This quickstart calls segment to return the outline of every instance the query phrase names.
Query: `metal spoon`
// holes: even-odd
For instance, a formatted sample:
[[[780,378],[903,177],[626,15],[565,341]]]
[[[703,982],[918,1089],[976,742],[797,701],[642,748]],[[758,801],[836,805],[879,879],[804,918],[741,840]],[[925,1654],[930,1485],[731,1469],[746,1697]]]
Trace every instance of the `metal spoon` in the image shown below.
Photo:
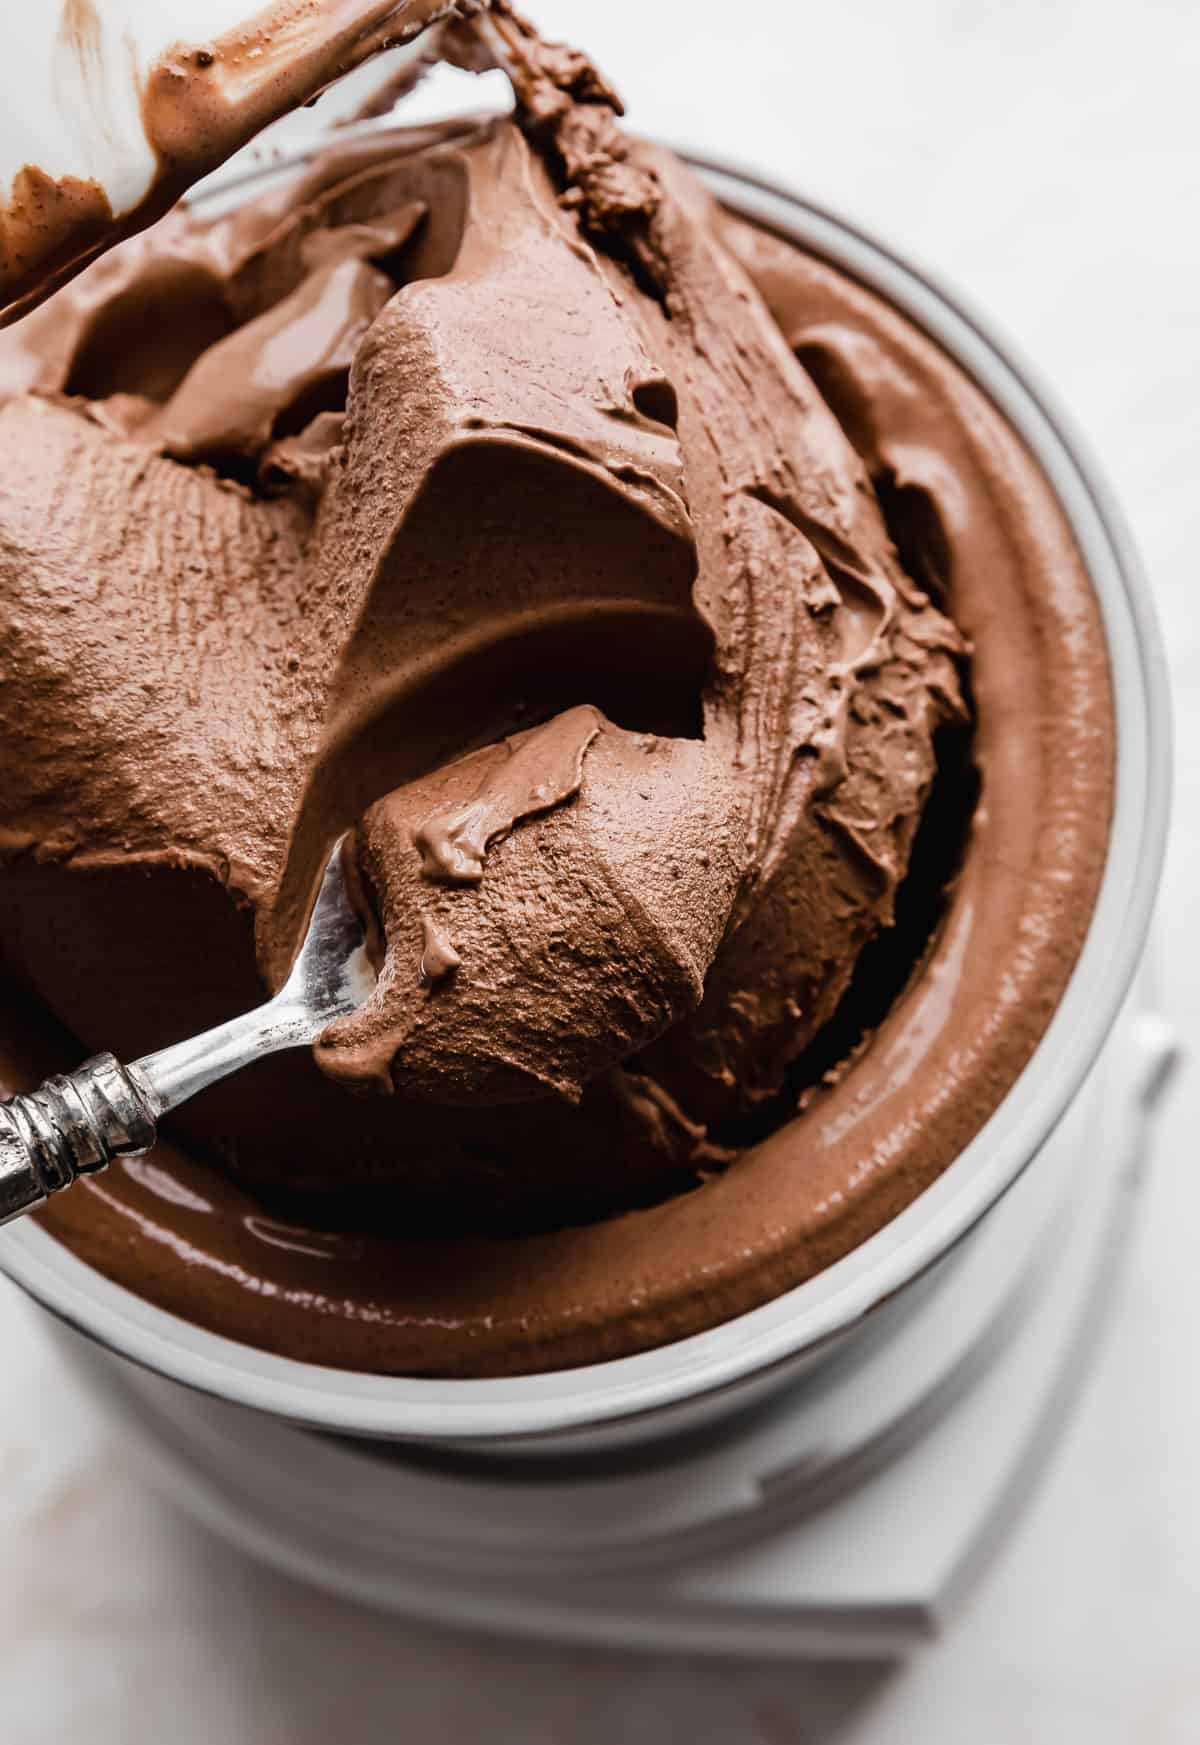
[[[331,1021],[361,1006],[376,980],[365,950],[363,928],[348,899],[342,867],[342,838],[330,855],[306,935],[286,984],[269,1002],[216,1028],[122,1066],[111,1053],[97,1055],[68,1075],[51,1077],[37,1090],[0,1103],[0,1225],[38,1206],[81,1176],[104,1169],[115,1157],[137,1155],[154,1145],[158,1118],[204,1088],[266,1054],[313,1043]]]

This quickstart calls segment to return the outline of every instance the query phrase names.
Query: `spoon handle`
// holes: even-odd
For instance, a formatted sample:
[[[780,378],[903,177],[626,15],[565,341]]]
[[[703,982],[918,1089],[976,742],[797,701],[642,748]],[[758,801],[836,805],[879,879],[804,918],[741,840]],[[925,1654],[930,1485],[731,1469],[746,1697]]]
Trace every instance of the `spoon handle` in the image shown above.
[[[0,1225],[45,1203],[50,1195],[71,1185],[79,1176],[103,1170],[115,1157],[135,1155],[149,1149],[154,1143],[160,1105],[137,1067],[123,1067],[112,1054],[104,1053],[91,1058],[70,1074],[48,1078],[37,1090],[0,1102]]]
[[[339,838],[329,856],[303,943],[284,987],[270,1000],[247,1013],[123,1066],[110,1052],[93,1057],[71,1073],[46,1079],[37,1089],[0,1102],[0,1225],[38,1206],[83,1175],[100,1171],[116,1157],[141,1154],[154,1144],[158,1119],[208,1086],[267,1054],[313,1043],[332,1021],[355,1009],[370,993],[376,981],[366,955],[361,921],[348,896],[343,869],[344,838]]]

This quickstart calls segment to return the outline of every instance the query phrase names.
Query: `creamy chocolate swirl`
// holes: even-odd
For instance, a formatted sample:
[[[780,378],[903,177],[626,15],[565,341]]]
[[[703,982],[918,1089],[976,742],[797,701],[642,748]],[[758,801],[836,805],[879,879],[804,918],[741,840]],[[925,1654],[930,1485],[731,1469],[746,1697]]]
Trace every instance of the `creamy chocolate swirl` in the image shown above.
[[[381,976],[372,1002],[325,1034],[312,1061],[276,1056],[182,1110],[155,1164],[189,1201],[132,1168],[52,1214],[70,1241],[159,1300],[276,1349],[367,1367],[483,1372],[608,1355],[706,1324],[803,1276],[875,1225],[947,1161],[1020,1068],[1071,966],[1103,855],[1111,751],[1104,655],[1085,577],[1037,471],[983,401],[925,341],[842,280],[723,218],[677,161],[620,133],[613,95],[582,58],[545,46],[502,6],[469,47],[502,58],[519,93],[518,120],[394,135],[338,149],[299,180],[216,221],[180,215],[100,263],[0,342],[0,594],[11,661],[0,703],[8,786],[0,810],[5,899],[0,941],[11,979],[86,1043],[134,1054],[228,1014],[285,975],[329,842],[353,826],[355,872]],[[882,1120],[903,1086],[913,1112],[938,1081],[951,1106],[852,1182],[822,1138],[862,1096]],[[904,1005],[886,1006],[928,949],[915,990],[941,988],[962,1043],[955,1077],[934,1063],[946,1032],[930,1017],[909,1033],[910,1064],[869,1093]],[[780,1147],[762,1137],[806,1104],[792,1181],[761,1197]],[[972,825],[964,672],[970,649],[985,802]],[[1025,661],[1041,723],[1014,724],[1004,662]],[[385,1216],[422,1242],[295,1233],[320,1222],[368,1228]],[[976,932],[963,963],[961,894],[932,941],[960,855]],[[974,1032],[1001,974],[1017,996]],[[116,1259],[128,1219],[142,1232],[137,1258]]]

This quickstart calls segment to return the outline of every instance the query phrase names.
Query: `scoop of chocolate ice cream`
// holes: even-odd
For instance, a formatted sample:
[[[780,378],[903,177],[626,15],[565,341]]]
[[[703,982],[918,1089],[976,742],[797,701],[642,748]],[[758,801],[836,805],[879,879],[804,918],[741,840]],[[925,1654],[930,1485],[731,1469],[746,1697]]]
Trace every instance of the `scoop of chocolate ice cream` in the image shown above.
[[[578,1102],[587,1084],[697,1006],[726,921],[738,870],[737,844],[728,839],[732,785],[697,742],[621,731],[591,707],[582,706],[387,796],[366,814],[357,845],[358,865],[379,918],[383,947],[382,977],[366,1007],[333,1027],[316,1050],[324,1070],[351,1081],[378,1080],[385,1088],[450,1104],[497,1103],[547,1095]]]

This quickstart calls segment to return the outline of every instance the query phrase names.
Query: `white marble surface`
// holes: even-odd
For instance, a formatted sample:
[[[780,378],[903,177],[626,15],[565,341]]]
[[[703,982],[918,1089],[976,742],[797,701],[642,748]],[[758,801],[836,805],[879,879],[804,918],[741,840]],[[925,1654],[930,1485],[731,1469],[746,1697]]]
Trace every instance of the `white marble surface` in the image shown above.
[[[521,1741],[523,1745],[669,1745],[673,1740],[755,1745],[1013,1745],[1192,1745],[1200,1736],[1200,1391],[1197,1357],[1200,1074],[1193,1063],[1179,1080],[1165,1118],[1110,1337],[1058,1459],[991,1575],[945,1642],[908,1667],[759,1668],[484,1642],[379,1618],[291,1586],[204,1538],[139,1489],[121,1448],[62,1371],[15,1292],[0,1291],[0,1745],[299,1745]],[[1160,920],[1168,1007],[1195,1059],[1200,1056],[1200,958],[1194,940],[1195,889],[1200,878],[1200,216],[1200,23],[1193,0],[1147,0],[1137,9],[1108,0],[844,0],[838,8],[765,0],[754,10],[719,0],[540,0],[535,11],[548,27],[586,40],[623,85],[638,124],[788,176],[934,265],[1000,323],[1074,411],[1127,509],[1162,606],[1179,720],[1178,812]]]

